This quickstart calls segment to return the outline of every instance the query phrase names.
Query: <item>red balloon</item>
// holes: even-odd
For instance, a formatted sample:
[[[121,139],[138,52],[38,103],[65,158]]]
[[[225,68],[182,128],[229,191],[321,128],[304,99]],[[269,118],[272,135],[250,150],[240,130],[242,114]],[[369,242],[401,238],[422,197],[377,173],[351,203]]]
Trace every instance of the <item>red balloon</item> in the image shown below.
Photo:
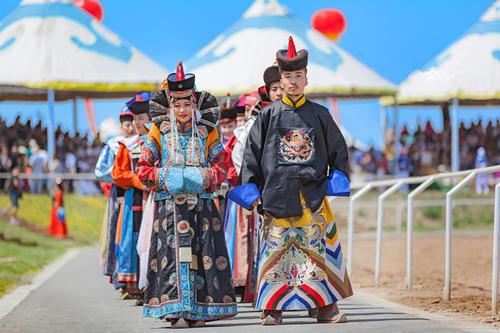
[[[311,21],[312,27],[331,39],[337,39],[341,34],[345,32],[346,27],[347,23],[346,19],[342,12],[336,9],[322,9],[313,14]]]
[[[102,6],[98,0],[73,0],[73,3],[78,7],[85,11],[99,21],[102,21],[104,15],[104,11]]]

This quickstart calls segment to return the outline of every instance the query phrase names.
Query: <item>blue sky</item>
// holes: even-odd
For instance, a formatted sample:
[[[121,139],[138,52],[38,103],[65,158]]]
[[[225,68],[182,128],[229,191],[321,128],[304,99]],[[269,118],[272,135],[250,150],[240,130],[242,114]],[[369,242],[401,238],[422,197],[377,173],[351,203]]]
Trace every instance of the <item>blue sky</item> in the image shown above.
[[[302,20],[308,22],[315,11],[322,8],[337,8],[343,11],[348,21],[348,28],[339,45],[348,52],[392,82],[399,83],[413,70],[425,64],[464,33],[480,16],[493,0],[421,0],[417,1],[403,0],[318,0],[312,1],[280,0]],[[105,12],[104,24],[168,69],[173,69],[178,59],[187,59],[194,54],[240,17],[253,0],[232,1],[228,0],[187,1],[143,0],[102,0]],[[381,108],[376,101],[340,102],[341,122],[356,138],[366,143],[380,145],[382,141],[380,126],[372,126],[381,122]],[[45,120],[46,105],[42,103],[0,103],[0,115],[11,121],[20,112],[24,119],[40,117]],[[435,108],[405,108],[400,110],[400,124],[408,123],[413,127],[419,121],[432,120],[439,129],[441,125],[440,112]],[[123,100],[95,102],[96,119],[98,123],[108,117],[119,113]],[[475,120],[480,116],[484,119],[499,119],[500,112],[499,108],[481,109],[461,110],[461,119],[466,121]],[[68,129],[72,128],[71,103],[61,103],[56,108],[56,121]],[[19,0],[0,0],[0,18],[4,17],[19,4]],[[87,123],[82,104],[79,105],[79,130],[87,131]]]

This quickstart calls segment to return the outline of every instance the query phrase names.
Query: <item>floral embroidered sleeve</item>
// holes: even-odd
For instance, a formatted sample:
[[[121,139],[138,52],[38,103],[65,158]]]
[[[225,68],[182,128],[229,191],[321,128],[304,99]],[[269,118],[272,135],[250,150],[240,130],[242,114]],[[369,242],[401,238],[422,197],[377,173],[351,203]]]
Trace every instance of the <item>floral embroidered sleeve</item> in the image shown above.
[[[178,166],[165,166],[161,165],[161,135],[160,131],[156,125],[153,125],[149,133],[146,141],[142,148],[141,157],[137,164],[137,174],[144,185],[150,189],[169,193],[171,195],[175,195],[184,192],[183,168]]]
[[[147,187],[155,190],[159,189],[159,185],[158,178],[159,169],[157,166],[160,159],[160,144],[161,140],[160,137],[160,133],[156,125],[153,124],[151,129],[145,142],[142,147],[141,156],[136,166],[137,174],[142,183]]]
[[[209,191],[215,191],[220,184],[226,179],[228,172],[233,166],[230,152],[224,148],[219,139],[218,131],[212,131],[207,138],[206,152],[207,160],[209,164],[209,168],[204,168],[204,188]]]
[[[233,137],[227,144],[224,148],[224,149],[230,157],[230,161],[225,181],[232,185],[233,186],[237,186],[238,184],[239,179],[239,175],[233,160],[233,152],[236,144],[238,140],[236,136],[233,136]]]

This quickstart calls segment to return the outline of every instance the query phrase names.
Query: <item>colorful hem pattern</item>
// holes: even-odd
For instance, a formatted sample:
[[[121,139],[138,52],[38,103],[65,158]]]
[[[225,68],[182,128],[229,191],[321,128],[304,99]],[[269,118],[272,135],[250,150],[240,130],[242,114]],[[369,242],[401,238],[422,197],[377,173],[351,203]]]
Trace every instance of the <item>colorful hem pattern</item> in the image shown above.
[[[257,291],[256,309],[263,310],[304,310],[329,305],[352,295],[352,288],[346,270],[336,226],[328,204],[325,200],[319,210],[312,214],[308,208],[304,208],[304,215],[299,218],[278,219],[266,218],[265,225],[265,237],[260,258]],[[310,218],[304,219],[305,215]]]

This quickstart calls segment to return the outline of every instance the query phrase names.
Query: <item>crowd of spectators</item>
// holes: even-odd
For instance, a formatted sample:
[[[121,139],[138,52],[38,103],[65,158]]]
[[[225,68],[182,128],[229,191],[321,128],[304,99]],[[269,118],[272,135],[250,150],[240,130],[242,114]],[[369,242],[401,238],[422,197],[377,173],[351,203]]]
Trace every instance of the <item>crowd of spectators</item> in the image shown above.
[[[91,141],[86,133],[82,135],[77,131],[73,136],[67,131],[63,131],[60,126],[55,130],[56,146],[56,155],[49,157],[47,150],[47,128],[43,126],[41,120],[34,124],[29,120],[23,123],[19,115],[12,124],[8,125],[6,121],[0,117],[0,173],[11,173],[14,168],[23,173],[35,176],[30,179],[22,181],[22,190],[34,193],[46,193],[51,185],[47,179],[42,179],[35,177],[38,175],[50,173],[67,173],[71,174],[82,173],[92,173],[101,149],[101,142],[97,139]],[[66,191],[87,194],[98,193],[98,188],[93,182],[85,181],[66,181]],[[0,177],[0,191],[5,191],[6,177]],[[52,158],[51,164],[48,158]]]
[[[450,170],[451,158],[451,130],[446,126],[440,131],[436,131],[428,120],[423,127],[420,123],[414,131],[410,131],[407,125],[403,126],[399,134],[399,145],[394,149],[391,143],[394,137],[392,134],[387,136],[385,149],[379,150],[373,147],[364,150],[351,147],[351,169],[360,173],[359,180],[371,180],[385,178],[391,175],[404,177],[425,175]],[[478,166],[478,151],[480,147],[484,147],[486,154],[486,165],[493,165],[500,164],[500,120],[490,121],[484,126],[481,119],[468,125],[462,122],[459,129],[459,150],[460,169],[470,169]],[[400,154],[394,154],[396,149]]]
[[[0,116],[0,173],[9,173],[16,167],[22,174],[35,175],[53,172],[74,174],[79,173],[92,173],[102,146],[98,135],[95,140],[90,140],[87,134],[76,133],[72,135],[58,127],[55,132],[56,142],[56,154],[49,165],[48,161],[49,157],[46,148],[47,130],[39,120],[35,125],[29,120],[24,124],[18,116],[12,125],[8,125]],[[450,170],[451,153],[451,130],[446,126],[440,131],[436,131],[428,120],[424,126],[419,125],[411,132],[406,124],[399,133],[399,143],[395,148],[393,143],[394,134],[386,135],[386,144],[384,149],[356,147],[349,147],[351,166],[354,181],[362,181],[379,179],[395,176],[403,177],[423,175]],[[459,129],[460,151],[460,169],[469,169],[477,166],[477,151],[482,146],[486,152],[486,165],[500,164],[500,120],[490,121],[484,126],[481,119],[467,126],[462,122]],[[92,181],[70,181],[65,183],[67,191],[85,194],[99,193],[98,186]],[[23,181],[22,188],[36,194],[48,191],[48,180],[34,178],[29,181]],[[6,178],[0,176],[0,191],[5,190]]]

